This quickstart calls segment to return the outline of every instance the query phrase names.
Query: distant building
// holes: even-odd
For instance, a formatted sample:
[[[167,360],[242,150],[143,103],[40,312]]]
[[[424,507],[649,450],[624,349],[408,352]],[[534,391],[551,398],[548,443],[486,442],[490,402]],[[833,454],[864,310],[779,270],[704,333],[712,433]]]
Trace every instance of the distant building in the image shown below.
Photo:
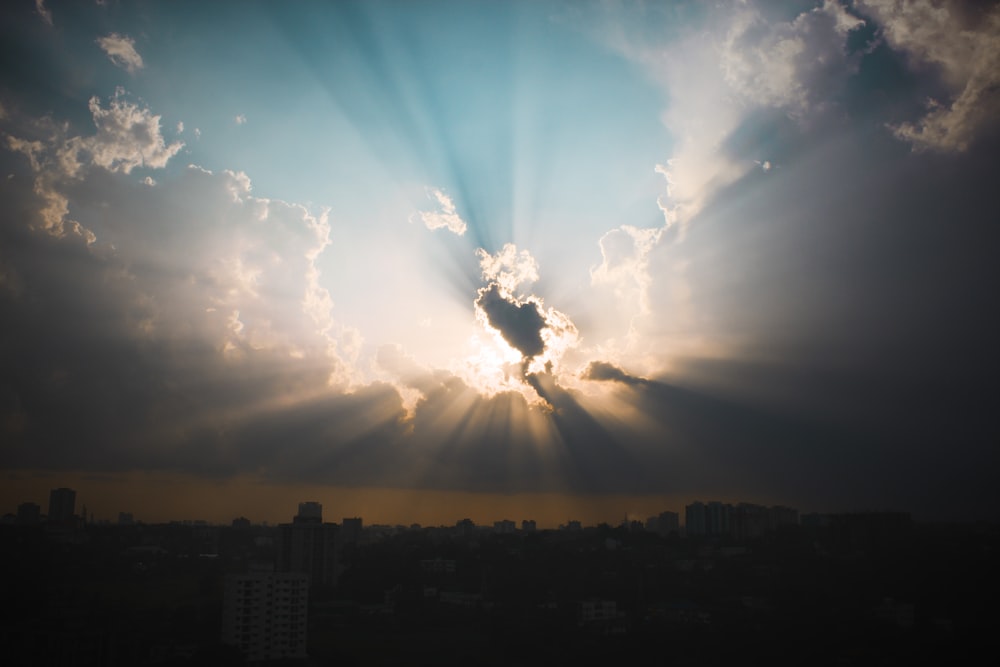
[[[322,522],[322,503],[312,501],[299,503],[298,508],[298,513],[294,520],[297,522],[304,522],[313,521]]]
[[[513,534],[516,530],[516,526],[515,521],[507,520],[494,521],[493,529],[495,533],[506,534]]]
[[[456,533],[463,538],[470,538],[474,533],[476,528],[475,524],[471,519],[465,518],[456,522]]]
[[[646,529],[662,536],[666,536],[672,533],[679,533],[680,528],[679,521],[679,515],[675,512],[665,511],[656,516],[648,518],[646,522]]]
[[[250,520],[244,517],[239,517],[232,520],[231,527],[235,529],[248,529],[252,526]]]
[[[357,544],[361,539],[363,531],[363,523],[362,518],[356,517],[352,518],[343,518],[342,523],[340,528],[342,544]]]
[[[758,538],[784,525],[797,525],[799,521],[798,512],[791,508],[780,506],[767,507],[750,503],[739,503],[735,505],[714,501],[703,503],[697,501],[685,507],[686,534],[690,536],[731,537],[742,540]]]
[[[257,572],[226,575],[223,601],[222,642],[241,649],[248,662],[306,658],[308,592],[309,580],[305,573]]]
[[[532,533],[536,532],[536,522],[533,520],[522,520],[521,526],[521,530],[526,533]]]
[[[337,525],[322,522],[322,509],[320,503],[300,503],[299,514],[294,517],[292,524],[279,524],[280,541],[277,560],[277,568],[279,572],[303,573],[309,576],[310,585],[317,586],[335,583],[339,572],[339,560],[337,550]]]
[[[31,502],[26,502],[18,505],[16,519],[17,525],[38,525],[41,521],[41,509],[38,504]]]
[[[689,536],[702,536],[707,534],[707,508],[701,501],[695,501],[685,507],[685,533]]]
[[[53,522],[64,523],[73,520],[75,513],[75,506],[76,492],[68,488],[58,488],[50,491],[48,514],[48,521]]]
[[[118,517],[118,525],[123,526],[129,526],[134,525],[135,521],[132,513],[126,512],[119,512]]]

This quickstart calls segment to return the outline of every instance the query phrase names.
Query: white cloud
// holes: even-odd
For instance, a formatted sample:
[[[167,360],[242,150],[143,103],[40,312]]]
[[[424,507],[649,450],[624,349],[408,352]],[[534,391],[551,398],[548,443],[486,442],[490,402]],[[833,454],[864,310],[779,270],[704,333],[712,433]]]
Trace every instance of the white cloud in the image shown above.
[[[537,262],[527,250],[518,250],[514,244],[510,243],[504,245],[502,249],[492,256],[481,248],[476,250],[476,254],[479,259],[484,280],[498,283],[505,291],[511,294],[516,294],[520,288],[529,286],[539,279]]]
[[[722,44],[720,63],[726,82],[741,99],[754,106],[779,108],[800,119],[824,105],[832,92],[857,68],[858,57],[849,57],[846,48],[846,38],[849,32],[863,26],[865,21],[848,13],[843,6],[834,0],[826,0],[821,6],[800,14],[788,22],[770,21],[752,7],[735,13]]]
[[[638,305],[638,314],[643,315],[649,314],[651,310],[648,295],[651,279],[649,272],[649,255],[660,239],[663,232],[663,228],[637,228],[628,224],[605,233],[599,242],[602,259],[601,264],[591,270],[591,282],[596,285],[609,285],[614,289],[616,298],[625,303]]]
[[[32,225],[57,237],[75,233],[91,244],[97,239],[92,230],[69,218],[70,207],[66,192],[68,182],[84,178],[89,167],[100,167],[110,172],[129,174],[136,167],[163,168],[182,147],[183,143],[166,144],[160,130],[160,116],[125,100],[123,91],[119,89],[106,108],[102,107],[98,98],[92,97],[88,105],[98,132],[90,136],[65,136],[65,126],[57,128],[47,142],[25,140],[9,135],[6,142],[10,148],[27,156],[35,178],[33,189],[44,204],[39,208],[39,220]]]
[[[665,179],[665,193],[656,201],[663,215],[663,226],[649,230],[623,224],[600,238],[601,263],[591,270],[592,284],[610,287],[622,312],[641,317],[652,313],[649,291],[654,283],[649,269],[651,252],[658,244],[683,241],[688,226],[715,195],[759,165],[766,172],[772,164],[734,157],[726,144],[754,111],[771,108],[805,124],[830,107],[832,99],[857,68],[860,56],[847,53],[847,36],[865,23],[834,0],[827,0],[818,6],[781,21],[763,10],[774,12],[776,6],[750,2],[728,2],[707,10],[703,24],[666,43],[648,41],[626,29],[611,30],[614,47],[643,66],[667,91],[670,101],[661,118],[674,143],[671,156],[653,168]],[[631,316],[624,320],[636,324]]]
[[[436,201],[441,210],[434,211],[421,211],[416,214],[428,229],[433,230],[444,228],[459,236],[464,235],[467,229],[467,225],[458,214],[453,200],[440,189],[433,188],[427,190],[428,197]]]
[[[183,142],[166,143],[162,135],[160,125],[161,117],[124,99],[124,91],[118,90],[106,109],[102,107],[97,97],[90,98],[89,107],[98,131],[96,135],[68,142],[67,150],[74,154],[67,158],[74,162],[81,151],[88,155],[93,164],[114,172],[130,173],[135,167],[163,168],[173,156],[177,154],[183,146]]]
[[[183,133],[185,128],[183,121],[179,121],[177,124],[176,128],[176,132],[179,134]]]
[[[105,52],[113,64],[124,69],[131,73],[143,68],[144,64],[142,58],[135,48],[134,40],[128,36],[112,33],[96,40],[101,49]]]
[[[239,114],[234,117],[234,122],[238,125],[242,125],[246,123],[247,119],[245,115],[243,114]]]
[[[924,0],[901,3],[884,0],[861,0],[858,7],[873,16],[881,26],[886,40],[891,47],[904,53],[916,64],[933,64],[940,67],[946,81],[956,93],[951,101],[929,100],[927,113],[916,122],[906,122],[890,127],[897,137],[911,143],[916,150],[935,149],[949,151],[964,151],[983,128],[996,121],[1000,111],[1000,7],[994,6],[978,15],[968,15],[954,2],[934,3]]]

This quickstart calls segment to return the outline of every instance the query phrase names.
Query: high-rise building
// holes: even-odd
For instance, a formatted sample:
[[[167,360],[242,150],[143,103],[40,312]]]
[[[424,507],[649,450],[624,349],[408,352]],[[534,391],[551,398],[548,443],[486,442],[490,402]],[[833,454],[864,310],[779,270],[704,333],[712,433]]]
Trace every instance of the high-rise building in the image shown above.
[[[280,540],[277,562],[278,572],[296,572],[308,575],[311,586],[334,584],[339,573],[339,560],[337,552],[337,525],[322,522],[321,504],[309,502],[299,504],[299,514],[295,516],[292,524],[279,524]]]
[[[51,522],[66,522],[73,519],[75,512],[75,506],[76,492],[68,488],[57,488],[50,491],[48,514],[48,520]]]
[[[707,530],[706,506],[701,501],[695,501],[685,507],[685,531],[688,536],[701,536],[706,534]]]
[[[222,642],[240,648],[248,662],[306,658],[308,590],[309,578],[305,573],[276,573],[272,571],[253,571],[245,574],[231,574],[226,576],[223,601]]]
[[[313,501],[299,503],[298,509],[298,513],[294,519],[295,522],[322,522],[322,503]]]

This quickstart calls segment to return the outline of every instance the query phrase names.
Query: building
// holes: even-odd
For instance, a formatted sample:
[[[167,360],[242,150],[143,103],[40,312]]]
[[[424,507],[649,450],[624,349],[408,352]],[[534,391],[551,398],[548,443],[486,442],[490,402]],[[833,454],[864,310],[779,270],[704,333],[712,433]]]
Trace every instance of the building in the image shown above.
[[[521,525],[521,530],[526,533],[532,533],[536,532],[536,520],[522,520]]]
[[[245,574],[230,574],[225,577],[221,638],[223,643],[240,648],[248,662],[306,658],[308,591],[310,578],[304,573],[278,573],[271,571],[252,571]]]
[[[343,518],[340,530],[341,534],[341,544],[356,544],[360,542],[363,531],[363,522],[361,518],[357,517],[351,518]]]
[[[689,536],[702,536],[707,534],[707,508],[701,501],[695,501],[685,507],[685,533]]]
[[[17,525],[38,525],[41,521],[41,509],[38,504],[30,502],[26,502],[18,505],[16,519]]]
[[[317,586],[334,584],[339,574],[339,560],[337,550],[337,524],[323,523],[321,504],[309,502],[299,504],[299,513],[293,519],[292,524],[279,524],[279,546],[277,558],[277,571],[285,573],[300,573],[308,575],[310,585]]]
[[[662,536],[666,536],[672,533],[679,534],[680,529],[678,512],[665,511],[656,516],[648,518],[646,522],[646,530],[657,533]]]
[[[75,513],[75,506],[76,492],[68,488],[58,488],[50,491],[48,514],[48,519],[51,522],[64,523],[71,521],[74,517]]]
[[[506,534],[512,534],[516,532],[516,524],[513,520],[506,520],[495,521],[493,525],[493,529],[495,533]]]

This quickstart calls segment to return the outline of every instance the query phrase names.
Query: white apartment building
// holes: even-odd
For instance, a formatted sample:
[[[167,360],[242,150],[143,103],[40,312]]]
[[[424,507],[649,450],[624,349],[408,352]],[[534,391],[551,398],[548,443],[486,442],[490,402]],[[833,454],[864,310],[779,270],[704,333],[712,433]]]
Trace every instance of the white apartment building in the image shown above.
[[[307,615],[309,576],[302,573],[251,572],[244,574],[231,574],[226,576],[223,605],[222,634],[223,643],[238,647],[250,662],[288,658],[306,658]]]

